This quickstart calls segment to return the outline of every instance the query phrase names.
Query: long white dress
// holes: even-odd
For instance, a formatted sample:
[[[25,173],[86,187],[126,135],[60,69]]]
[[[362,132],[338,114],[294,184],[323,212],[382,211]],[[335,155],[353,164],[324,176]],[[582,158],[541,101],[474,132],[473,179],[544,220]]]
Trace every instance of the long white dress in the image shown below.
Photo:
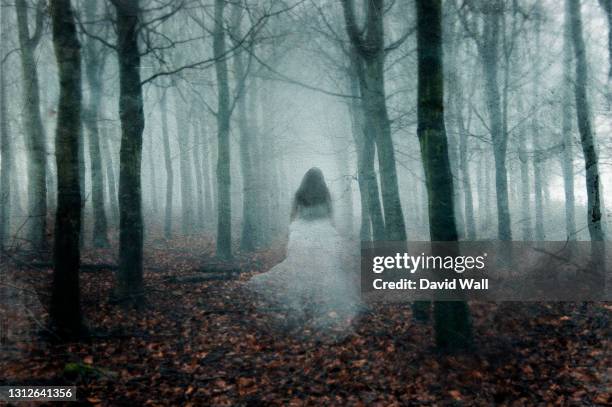
[[[359,245],[340,237],[329,218],[311,220],[297,219],[290,224],[288,248],[286,259],[268,271],[253,277],[247,283],[247,287],[261,295],[268,300],[282,304],[297,317],[307,316],[321,326],[333,325],[340,319],[349,320],[357,314],[360,306],[359,283]]]

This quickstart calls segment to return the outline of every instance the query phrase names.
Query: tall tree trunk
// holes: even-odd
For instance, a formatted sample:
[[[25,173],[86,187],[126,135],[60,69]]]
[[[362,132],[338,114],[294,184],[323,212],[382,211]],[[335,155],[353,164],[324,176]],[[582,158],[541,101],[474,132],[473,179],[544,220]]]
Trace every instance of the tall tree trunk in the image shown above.
[[[164,150],[164,159],[166,174],[166,189],[165,206],[164,229],[164,237],[169,240],[172,236],[172,223],[173,209],[174,187],[174,174],[170,144],[170,136],[168,131],[167,112],[166,92],[165,90],[161,92],[160,101],[160,110],[162,133],[162,138]]]
[[[381,181],[381,191],[385,224],[385,239],[393,241],[405,241],[407,237],[406,232],[405,222],[400,201],[395,158],[386,103],[386,98],[384,86],[384,64],[385,52],[384,45],[383,0],[373,0],[368,2],[368,7],[365,38],[363,37],[355,21],[353,0],[342,0],[347,32],[354,48],[363,62],[363,75],[360,75],[362,101],[366,115],[366,137],[371,137],[376,144]]]
[[[470,170],[468,156],[468,130],[465,128],[463,116],[460,108],[461,104],[457,104],[458,110],[459,152],[460,167],[464,198],[464,206],[466,230],[466,236],[467,240],[476,240],[476,230],[474,217],[473,194],[472,196]]]
[[[417,48],[418,70],[418,134],[427,187],[429,207],[430,237],[432,241],[456,241],[458,237],[454,214],[453,191],[453,182],[448,153],[448,146],[444,120],[443,74],[441,8],[441,0],[417,0]],[[436,343],[439,348],[449,350],[465,349],[471,346],[471,326],[467,302],[436,302],[434,310]]]
[[[457,217],[458,229],[465,232],[463,235],[468,240],[473,240],[477,237],[475,229],[472,196],[469,171],[467,130],[465,128],[463,113],[463,101],[460,94],[462,87],[461,78],[457,69],[457,55],[459,51],[459,42],[453,39],[449,62],[452,66],[448,67],[450,77],[448,81],[450,94],[449,103],[452,113],[453,120],[457,134],[455,138],[457,147],[455,149],[455,179],[460,180],[460,188],[455,188],[455,197],[457,198],[463,191],[463,199],[458,202],[463,201],[463,207],[456,201],[455,213],[460,215]],[[451,169],[453,165],[453,160],[451,154]],[[456,36],[454,30],[451,35]],[[458,237],[463,237],[461,232]]]
[[[533,166],[534,173],[535,205],[535,239],[540,242],[545,240],[544,217],[544,182],[543,177],[544,155],[542,152],[542,144],[540,138],[539,106],[540,102],[540,86],[541,76],[540,57],[539,53],[541,44],[540,38],[541,22],[541,7],[540,2],[536,3],[535,22],[535,44],[534,79],[533,83],[534,89],[534,101],[535,111],[532,117],[532,138],[534,151]]]
[[[571,22],[568,8],[568,3],[566,0],[565,5],[563,48],[563,73],[562,92],[563,96],[562,107],[562,140],[564,147],[561,163],[563,174],[565,198],[565,215],[567,240],[576,240],[575,206],[574,185],[573,140],[572,132],[573,128],[571,94],[571,88],[573,81],[571,71],[573,58],[572,53]]]
[[[108,187],[108,199],[114,224],[117,224],[119,219],[118,196],[116,188],[117,183],[116,182],[115,169],[113,155],[113,150],[109,132],[107,126],[103,126],[101,129],[102,136],[101,143],[102,151],[105,156],[105,160],[103,160],[106,164],[106,175]]]
[[[348,104],[349,112],[351,118],[352,132],[357,151],[357,163],[358,177],[357,177],[360,194],[360,202],[361,206],[360,217],[360,240],[364,242],[372,240],[372,227],[370,217],[367,187],[363,173],[363,162],[362,164],[365,133],[364,135],[363,112],[359,98],[360,97],[359,90],[358,79],[353,69],[349,72],[350,78],[350,91],[352,97]],[[384,224],[382,230],[384,236]]]
[[[481,152],[482,154],[479,161],[480,161],[478,171],[478,185],[482,186],[478,190],[479,206],[478,213],[481,220],[480,225],[482,231],[487,237],[491,227],[492,212],[491,209],[491,169],[490,160],[483,154],[487,151],[483,149]]]
[[[69,0],[52,0],[50,5],[53,29],[53,40],[59,73],[60,91],[56,135],[57,186],[58,186],[53,255],[54,266],[50,310],[50,319],[53,326],[62,337],[73,337],[82,333],[82,323],[80,303],[79,273],[80,257],[79,239],[81,216],[81,192],[79,182],[78,157],[78,137],[81,130],[81,72],[80,49],[72,10]]]
[[[6,63],[0,63],[0,251],[5,248],[6,244],[11,228],[10,220],[11,218],[11,197],[12,149],[8,116],[7,97],[7,92]],[[0,14],[0,57],[3,61],[8,51],[8,13],[5,11]]]
[[[480,49],[483,65],[485,85],[485,96],[489,114],[495,166],[495,179],[498,219],[498,240],[507,241],[512,240],[510,212],[509,208],[508,189],[506,162],[507,136],[503,128],[503,118],[498,85],[498,52],[500,24],[499,19],[499,8],[496,0],[495,5],[491,5],[489,10],[485,16],[483,42]]]
[[[41,92],[41,99],[40,103],[41,107],[41,118],[43,126],[43,132],[45,140],[45,147],[47,152],[46,167],[47,208],[48,213],[54,213],[57,205],[55,201],[57,192],[57,188],[55,184],[57,175],[55,169],[55,161],[49,157],[55,157],[54,144],[54,134],[51,132],[47,133],[47,124],[50,120],[47,118],[45,113],[47,109],[46,106],[54,103],[57,101],[50,101],[48,96],[49,90],[49,86],[43,86],[40,88]],[[43,70],[43,78],[50,74],[48,70]]]
[[[252,158],[252,151],[250,139],[250,135],[244,99],[244,95],[238,99],[238,123],[240,130],[240,154],[241,162],[240,162],[243,181],[243,195],[241,245],[241,249],[245,251],[251,251],[255,249],[257,237],[256,223],[255,192],[256,183],[253,171]],[[237,69],[237,75],[240,75],[238,68]]]
[[[205,119],[201,118],[200,123],[201,144],[202,170],[204,198],[204,225],[207,229],[211,224],[214,218],[214,202],[213,189],[211,181],[211,169],[210,171],[211,156],[210,152],[211,148]]]
[[[386,98],[384,90],[383,65],[383,57],[381,54],[376,61],[366,61],[366,83],[367,89],[364,98],[368,119],[372,121],[371,125],[374,132],[381,180],[381,192],[385,222],[385,232],[387,240],[396,241],[405,241],[407,237],[405,223],[400,201],[394,151],[386,105]],[[382,13],[382,9],[377,12]]]
[[[386,105],[386,98],[384,90],[383,63],[383,57],[381,54],[376,61],[366,61],[366,91],[363,96],[367,116],[366,120],[371,121],[369,130],[373,131],[376,145],[381,181],[380,185],[385,223],[385,231],[386,239],[393,241],[403,241],[407,239],[405,223],[400,201],[394,151],[391,136],[390,127]]]
[[[527,155],[527,146],[525,125],[521,124],[518,130],[519,146],[520,173],[521,185],[521,225],[522,241],[530,241],[532,237],[531,228],[530,194],[529,183],[529,163]],[[519,117],[523,117],[523,111],[519,103]]]
[[[456,226],[458,234],[458,239],[462,240],[466,238],[466,228],[463,209],[465,205],[463,201],[463,195],[461,189],[463,185],[461,172],[460,147],[459,134],[447,133],[449,159],[452,178],[455,179],[453,192],[454,212]],[[453,123],[456,127],[459,120],[455,112],[453,117],[452,115],[447,122],[451,122],[451,129]],[[448,110],[454,110],[451,103]]]
[[[92,238],[94,247],[109,247],[107,220],[104,204],[104,187],[98,125],[100,112],[101,88],[101,77],[103,70],[104,61],[100,57],[101,54],[95,43],[96,40],[92,38],[87,38],[85,49],[86,61],[85,71],[89,86],[89,100],[88,107],[84,116],[89,133],[89,148],[91,171],[91,197],[94,221]],[[96,2],[85,2],[87,18],[93,21],[95,17]]]
[[[157,187],[156,164],[153,149],[153,132],[149,130],[148,134],[149,138],[148,147],[148,155],[150,178],[151,200],[153,213],[156,219],[159,214],[159,210],[157,194]]]
[[[587,199],[588,204],[587,213],[587,223],[590,236],[592,241],[604,241],[604,234],[602,223],[601,198],[600,193],[601,183],[598,166],[598,158],[594,133],[592,128],[590,107],[587,95],[587,65],[585,45],[582,30],[582,23],[580,7],[580,0],[565,0],[569,2],[567,9],[570,16],[571,35],[575,54],[576,71],[575,84],[575,95],[577,119],[585,163]]]
[[[201,119],[192,121],[193,147],[191,150],[194,169],[195,173],[196,195],[195,199],[196,203],[196,212],[195,220],[197,229],[201,231],[204,226],[205,215],[204,198],[204,175],[201,160],[202,162],[202,150],[201,146],[204,142],[201,132]]]
[[[252,188],[255,199],[255,212],[257,217],[255,225],[256,234],[255,239],[257,247],[264,246],[264,235],[265,223],[261,221],[265,218],[265,204],[267,197],[267,192],[265,187],[266,177],[264,167],[264,160],[261,154],[261,145],[260,122],[258,106],[261,100],[259,96],[259,81],[256,77],[252,77],[249,84],[247,103],[248,110],[247,114],[249,118],[249,133],[251,138],[250,145],[252,167],[255,174]]]
[[[142,135],[144,127],[142,88],[140,78],[140,57],[137,28],[139,17],[139,0],[114,0],[117,18],[119,76],[120,84],[119,113],[122,131],[120,157],[119,202],[120,214],[120,228],[118,284],[116,293],[119,299],[127,304],[140,305],[144,297],[143,288],[143,227],[141,177]]]
[[[47,214],[46,189],[46,147],[45,136],[40,111],[40,100],[39,83],[36,62],[34,58],[34,52],[39,42],[42,28],[42,0],[38,5],[36,20],[36,30],[31,38],[28,26],[28,6],[25,0],[15,0],[16,9],[23,81],[24,118],[26,134],[28,158],[27,162],[28,176],[28,213],[29,218],[28,239],[35,249],[46,248],[46,218]]]
[[[194,222],[193,209],[193,184],[192,169],[190,153],[191,144],[190,139],[190,127],[188,121],[189,120],[187,106],[181,103],[180,96],[177,91],[174,98],[175,104],[175,113],[177,134],[179,149],[180,188],[181,196],[181,228],[184,235],[190,234],[194,231],[193,226]]]
[[[372,133],[368,130],[362,90],[364,81],[363,63],[354,48],[351,52],[350,80],[352,98],[351,107],[354,125],[353,133],[357,149],[358,180],[360,187],[360,193],[362,197],[362,202],[367,211],[367,219],[364,231],[363,217],[361,231],[362,241],[370,240],[381,241],[385,239],[385,225],[379,191],[378,182],[375,171],[375,144]],[[364,240],[365,235],[370,236]],[[371,234],[367,232],[371,230]]]
[[[230,123],[230,101],[226,55],[225,31],[223,17],[225,4],[225,0],[215,0],[214,7],[215,26],[213,36],[213,52],[215,59],[215,65],[217,81],[218,95],[217,127],[218,146],[217,169],[217,207],[218,211],[217,230],[217,256],[221,258],[232,258],[231,207],[231,201],[230,188],[231,184],[230,171],[230,141],[229,137]]]
[[[247,115],[247,107],[246,103],[247,93],[246,81],[248,72],[246,70],[244,62],[244,52],[236,52],[233,57],[233,62],[236,75],[238,93],[237,98],[237,117],[240,134],[240,166],[243,183],[242,200],[242,227],[240,245],[241,249],[248,252],[255,250],[257,237],[256,224],[255,191],[256,183],[253,169],[251,136],[249,126],[249,119]],[[242,6],[235,4],[232,9],[232,29],[236,38],[242,38],[240,27],[242,16],[241,17]]]

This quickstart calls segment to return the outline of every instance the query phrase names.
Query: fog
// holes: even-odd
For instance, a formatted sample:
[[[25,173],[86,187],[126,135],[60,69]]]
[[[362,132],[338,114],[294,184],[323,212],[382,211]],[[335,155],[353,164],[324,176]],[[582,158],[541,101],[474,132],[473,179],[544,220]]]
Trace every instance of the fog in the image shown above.
[[[139,70],[143,86],[145,123],[141,167],[142,195],[146,238],[156,237],[170,224],[165,236],[203,234],[216,239],[219,201],[217,187],[219,92],[216,61],[222,60],[227,65],[230,115],[230,175],[232,236],[237,246],[244,223],[243,196],[252,192],[259,229],[271,229],[265,239],[256,238],[255,247],[264,248],[271,240],[286,239],[292,197],[304,173],[311,167],[321,167],[332,194],[335,223],[345,236],[358,239],[362,222],[355,118],[350,106],[360,95],[351,94],[350,49],[341,3],[330,1],[246,1],[226,4],[223,25],[227,51],[219,58],[212,52],[215,23],[213,2],[189,0],[181,2],[146,1],[141,4],[139,42],[142,57]],[[584,163],[575,116],[573,90],[564,95],[564,9],[558,1],[499,1],[498,85],[508,140],[506,158],[512,238],[533,239],[537,216],[543,216],[544,240],[565,240],[568,236],[564,221],[566,196],[562,164],[564,160],[562,132],[563,103],[571,105],[572,176],[576,226],[572,238],[588,239]],[[477,239],[489,239],[498,237],[494,160],[486,88],[478,46],[483,27],[478,2],[448,1],[444,2],[445,114],[455,191],[455,210],[462,239],[466,237],[464,179],[469,178]],[[394,161],[408,240],[429,240],[426,188],[417,135],[417,90],[415,17],[411,0],[388,3],[385,13],[385,50],[384,89],[395,157],[381,159]],[[114,11],[110,5],[99,1],[87,15],[84,1],[75,4],[83,56],[83,101],[89,106],[95,96],[85,74],[88,64],[98,63],[101,86],[100,107],[96,117],[101,155],[104,215],[109,219],[109,232],[118,226],[119,151],[122,139],[119,112],[119,72],[113,28]],[[6,234],[16,238],[31,224],[30,201],[36,199],[28,190],[28,139],[23,88],[26,81],[19,60],[19,42],[14,3],[2,1],[5,86],[11,155],[1,157],[11,161],[10,226]],[[599,157],[605,224],[608,219],[612,143],[610,112],[606,16],[595,0],[582,3],[584,39],[588,64],[588,90]],[[55,206],[55,180],[54,139],[59,89],[48,20],[43,18],[41,40],[34,50],[40,97],[40,111],[47,148],[46,176],[48,209]],[[86,245],[94,233],[93,173],[90,129],[83,125],[81,173]],[[458,111],[466,134],[467,169],[460,168],[460,132]],[[30,33],[35,30],[35,3],[28,5]],[[540,192],[534,185],[535,161],[542,175]],[[364,8],[356,2],[357,25],[364,25]],[[168,202],[168,167],[173,171],[173,191]],[[386,182],[376,159],[374,168],[381,186]],[[247,149],[251,168],[243,168],[243,148]],[[246,186],[244,171],[250,171],[255,183]],[[529,177],[521,182],[521,164]],[[99,57],[92,63],[88,47]],[[526,140],[520,146],[520,132]],[[246,148],[243,138],[252,140]]]

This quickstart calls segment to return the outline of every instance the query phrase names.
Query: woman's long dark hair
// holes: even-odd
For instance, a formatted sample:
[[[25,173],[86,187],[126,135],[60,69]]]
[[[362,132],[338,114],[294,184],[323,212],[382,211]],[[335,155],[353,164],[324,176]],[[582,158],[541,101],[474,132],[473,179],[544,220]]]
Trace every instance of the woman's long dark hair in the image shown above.
[[[322,172],[319,168],[313,167],[306,172],[298,189],[294,197],[291,214],[292,221],[298,216],[310,219],[329,218],[332,214],[332,210],[331,197]]]

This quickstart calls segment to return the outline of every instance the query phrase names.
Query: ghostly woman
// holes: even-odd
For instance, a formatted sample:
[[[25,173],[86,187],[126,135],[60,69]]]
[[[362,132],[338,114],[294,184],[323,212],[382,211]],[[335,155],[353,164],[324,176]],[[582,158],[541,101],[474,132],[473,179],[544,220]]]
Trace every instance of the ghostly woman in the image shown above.
[[[293,201],[286,259],[267,272],[254,276],[247,284],[248,288],[258,293],[266,300],[276,302],[286,307],[292,316],[321,328],[342,326],[351,320],[356,315],[359,308],[359,255],[357,245],[346,240],[339,235],[332,222],[333,211],[331,197],[322,172],[317,168],[311,168],[304,176]]]

